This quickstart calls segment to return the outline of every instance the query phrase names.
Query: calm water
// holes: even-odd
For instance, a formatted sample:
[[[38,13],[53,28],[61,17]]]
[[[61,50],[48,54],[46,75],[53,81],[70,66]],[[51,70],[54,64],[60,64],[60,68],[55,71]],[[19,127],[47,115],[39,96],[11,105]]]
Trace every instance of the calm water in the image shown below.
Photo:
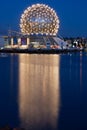
[[[0,55],[0,126],[9,125],[12,127],[21,127],[26,129],[27,130],[87,130],[87,54],[85,53],[72,53],[72,54],[50,55],[45,55],[13,54],[9,54],[5,56]]]

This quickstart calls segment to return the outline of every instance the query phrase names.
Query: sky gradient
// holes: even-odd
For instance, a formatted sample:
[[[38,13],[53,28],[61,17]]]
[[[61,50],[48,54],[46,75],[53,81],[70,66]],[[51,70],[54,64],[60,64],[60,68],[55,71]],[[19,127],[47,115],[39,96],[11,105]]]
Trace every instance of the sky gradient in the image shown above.
[[[7,33],[9,29],[15,30],[19,32],[20,30],[19,24],[20,20],[20,17],[23,12],[27,7],[32,5],[33,4],[40,3],[47,4],[56,11],[57,14],[59,18],[60,22],[59,35],[63,37],[87,37],[87,0],[13,0],[15,1],[11,0],[4,1],[6,0],[0,0],[0,35],[3,35]]]

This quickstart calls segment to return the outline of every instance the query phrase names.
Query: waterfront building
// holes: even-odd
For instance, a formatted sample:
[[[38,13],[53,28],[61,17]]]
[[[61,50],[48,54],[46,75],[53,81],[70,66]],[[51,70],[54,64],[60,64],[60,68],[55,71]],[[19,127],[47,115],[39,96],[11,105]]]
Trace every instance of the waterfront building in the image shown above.
[[[64,42],[64,40],[57,37],[58,32],[59,28],[59,19],[54,9],[53,9],[47,5],[43,4],[34,4],[26,9],[21,16],[20,21],[20,28],[21,32],[17,33],[19,32],[13,31],[18,34],[16,36],[11,34],[11,30],[10,33],[10,37],[9,35],[5,42],[5,48],[17,48],[21,49],[32,48],[45,48],[50,49],[48,48],[57,49],[55,48],[61,49],[65,49],[67,46],[67,42]]]

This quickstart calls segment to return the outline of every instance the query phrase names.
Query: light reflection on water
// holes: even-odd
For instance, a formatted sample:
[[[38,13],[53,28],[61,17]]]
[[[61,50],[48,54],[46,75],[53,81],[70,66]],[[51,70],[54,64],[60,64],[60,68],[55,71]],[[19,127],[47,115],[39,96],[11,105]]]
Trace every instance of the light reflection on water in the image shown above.
[[[20,122],[20,126],[24,128],[26,127],[26,130],[32,129],[33,130],[44,130],[48,129],[48,130],[52,129],[56,129],[58,124],[58,117],[60,106],[60,91],[59,72],[59,65],[60,59],[59,55],[29,55],[21,54],[23,55],[19,55],[19,90],[18,94],[19,100],[19,108]]]
[[[22,127],[27,129],[28,130],[82,130],[86,130],[87,128],[87,73],[87,53],[84,52],[82,53],[63,54],[57,55],[40,55],[18,54],[9,54],[5,57],[0,57],[0,126],[4,126],[8,124],[9,125],[13,127]]]

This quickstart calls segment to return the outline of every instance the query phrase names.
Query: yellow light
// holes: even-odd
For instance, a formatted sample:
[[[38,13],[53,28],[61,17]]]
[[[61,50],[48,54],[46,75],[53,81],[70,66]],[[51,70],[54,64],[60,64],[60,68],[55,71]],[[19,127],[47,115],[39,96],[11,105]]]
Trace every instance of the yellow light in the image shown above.
[[[45,34],[49,33],[49,35],[52,35],[52,29],[56,35],[57,31],[58,33],[59,25],[59,20],[58,16],[57,16],[55,11],[47,5],[43,4],[34,4],[36,5],[32,5],[32,6],[27,8],[21,16],[20,23],[21,32],[25,33],[26,34],[33,34],[31,33],[35,34],[39,33],[37,34],[42,34],[42,32]]]

